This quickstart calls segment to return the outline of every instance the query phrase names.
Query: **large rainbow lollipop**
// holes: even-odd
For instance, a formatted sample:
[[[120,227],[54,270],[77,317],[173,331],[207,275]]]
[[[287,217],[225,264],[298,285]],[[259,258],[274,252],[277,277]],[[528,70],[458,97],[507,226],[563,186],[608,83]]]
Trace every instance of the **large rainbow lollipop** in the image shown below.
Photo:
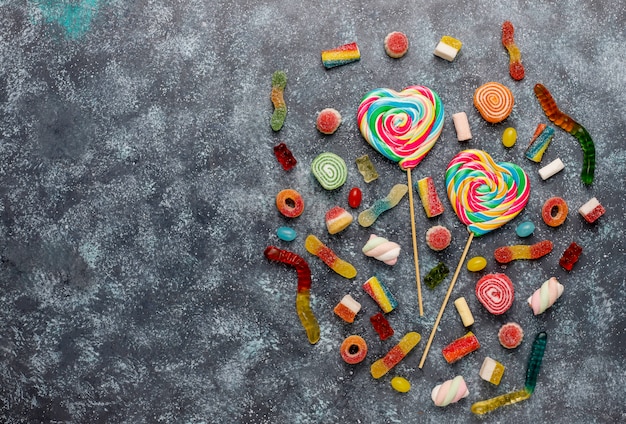
[[[516,217],[523,209],[529,200],[530,188],[528,176],[519,166],[512,163],[504,162],[496,163],[487,152],[471,149],[459,152],[450,162],[447,168],[445,176],[448,196],[454,210],[459,218],[467,227],[470,234],[462,255],[445,297],[422,357],[419,368],[423,367],[429,349],[453,288],[474,236],[480,236],[500,227]]]
[[[373,148],[387,158],[398,163],[401,169],[406,170],[408,182],[414,257],[420,316],[423,314],[416,235],[414,216],[413,189],[411,179],[411,170],[418,165],[432,148],[439,137],[443,127],[444,107],[437,93],[424,86],[410,86],[400,92],[385,88],[375,89],[369,92],[363,97],[357,112],[358,125],[363,136]]]

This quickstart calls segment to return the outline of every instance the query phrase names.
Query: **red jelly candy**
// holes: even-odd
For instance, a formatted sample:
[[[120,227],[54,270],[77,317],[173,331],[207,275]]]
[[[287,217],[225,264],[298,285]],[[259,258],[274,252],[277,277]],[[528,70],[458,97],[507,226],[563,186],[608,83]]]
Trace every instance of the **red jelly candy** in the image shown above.
[[[371,317],[370,316],[370,320],[375,330],[378,334],[381,340],[385,340],[393,335],[394,331],[387,320],[382,313],[379,312]]]
[[[292,169],[296,165],[297,161],[290,150],[288,148],[285,143],[282,142],[274,147],[274,152],[276,157],[278,161],[282,166],[285,171]]]
[[[362,194],[361,190],[357,187],[354,187],[350,190],[348,198],[348,203],[351,208],[357,208],[360,206],[362,199]]]
[[[470,353],[478,349],[481,346],[476,337],[472,332],[468,332],[466,335],[454,341],[442,349],[442,353],[447,362],[451,364],[459,360]]]
[[[566,271],[571,271],[574,265],[578,260],[582,252],[582,248],[573,241],[565,251],[559,261],[559,263]]]

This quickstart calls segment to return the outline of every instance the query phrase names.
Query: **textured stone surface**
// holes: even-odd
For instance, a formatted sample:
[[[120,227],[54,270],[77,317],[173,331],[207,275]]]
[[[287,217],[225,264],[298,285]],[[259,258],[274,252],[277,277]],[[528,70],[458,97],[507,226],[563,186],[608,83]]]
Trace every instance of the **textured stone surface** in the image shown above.
[[[624,3],[603,1],[440,1],[414,5],[397,1],[348,2],[315,0],[306,2],[202,1],[156,2],[97,1],[59,2],[39,0],[24,2],[0,1],[0,413],[4,422],[183,422],[317,423],[322,422],[479,422],[468,409],[473,402],[522,388],[531,341],[539,330],[548,331],[547,349],[535,393],[529,400],[491,413],[493,422],[616,422],[624,420],[625,274],[623,189],[625,174]],[[361,96],[376,86],[399,90],[415,83],[437,90],[447,110],[442,137],[413,174],[413,181],[431,175],[447,210],[429,221],[418,203],[415,208],[422,276],[441,260],[454,270],[468,235],[446,200],[443,173],[448,162],[461,148],[483,148],[496,159],[519,163],[531,176],[531,198],[522,215],[497,231],[473,240],[469,256],[486,256],[490,264],[477,275],[462,269],[452,297],[465,296],[476,320],[472,329],[483,347],[452,366],[441,356],[441,348],[466,332],[453,306],[448,304],[423,371],[416,368],[450,278],[434,291],[424,290],[424,318],[418,315],[407,198],[365,230],[355,223],[334,237],[325,232],[324,213],[337,204],[356,215],[407,177],[398,167],[375,152],[360,136],[355,117]],[[584,125],[597,143],[596,181],[589,188],[581,184],[582,151],[575,139],[558,128],[542,164],[560,157],[567,168],[544,183],[523,152],[538,122],[548,123],[531,89],[538,81],[549,87],[561,109]],[[321,325],[321,340],[310,346],[295,313],[296,271],[264,259],[263,251],[269,243],[292,250],[307,259],[313,272],[312,307]],[[505,83],[517,97],[512,115],[500,125],[486,124],[471,103],[474,89],[491,80]],[[488,315],[473,293],[475,281],[488,272],[504,272],[513,280],[517,294],[512,308],[502,317]],[[387,318],[397,334],[380,342],[368,319],[379,309],[359,286],[374,273],[384,280],[400,304]],[[341,188],[327,193],[310,174],[309,163],[324,150],[340,154],[349,166],[348,182]],[[370,377],[369,366],[409,331],[418,331],[424,338],[406,360],[379,381]],[[519,261],[500,267],[492,258],[499,245],[535,242],[547,238],[554,242],[554,252],[537,261]],[[312,232],[360,272],[354,280],[343,279],[304,249],[304,238]],[[287,119],[281,132],[271,132],[270,75],[279,68],[287,72]],[[548,312],[535,317],[524,301],[550,276],[557,276],[566,292]],[[508,76],[508,54],[500,42],[500,26],[507,19],[513,22],[527,78],[517,83]],[[433,386],[461,374],[471,390],[468,398],[446,408],[435,407],[429,397]],[[360,252],[372,232],[402,245],[398,263],[392,268]],[[319,52],[354,40],[361,47],[361,62],[325,71]],[[306,198],[305,214],[292,221],[281,216],[274,206],[274,195],[284,188],[295,188]],[[351,367],[342,361],[337,348],[348,334],[361,334],[370,344],[365,362]],[[540,220],[541,205],[552,195],[567,199],[571,211],[563,227],[549,228]],[[528,337],[519,348],[508,352],[498,344],[497,331],[507,320],[520,323]],[[424,245],[425,230],[438,223],[453,231],[452,246],[439,254]],[[315,129],[316,113],[326,107],[337,108],[345,119],[334,136],[324,136]],[[386,56],[382,40],[390,31],[403,31],[411,42],[407,55],[397,61]],[[332,308],[348,293],[364,305],[354,324],[344,324]],[[498,388],[481,380],[477,372],[486,355],[507,366]],[[453,63],[431,54],[442,35],[451,35],[465,43]],[[594,226],[586,223],[575,210],[595,195],[608,211]],[[573,240],[584,248],[582,257],[569,274],[558,265],[559,256]],[[456,140],[451,114],[466,111],[474,139],[464,144]],[[291,172],[282,171],[271,148],[284,140],[299,162]],[[366,185],[353,160],[368,153],[381,177]],[[357,211],[347,208],[347,195],[353,185],[363,189],[363,204]],[[510,125],[518,130],[518,143],[510,149],[503,148],[500,135]],[[275,231],[283,224],[293,227],[299,235],[291,244],[278,240]],[[527,240],[515,236],[516,224],[529,220],[538,227]],[[408,378],[413,388],[405,395],[389,386],[395,374]]]

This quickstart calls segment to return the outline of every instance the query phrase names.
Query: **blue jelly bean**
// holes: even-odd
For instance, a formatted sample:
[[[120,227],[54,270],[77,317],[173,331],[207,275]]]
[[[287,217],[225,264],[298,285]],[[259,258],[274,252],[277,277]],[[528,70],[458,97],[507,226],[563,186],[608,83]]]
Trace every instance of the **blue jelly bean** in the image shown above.
[[[526,222],[520,223],[516,228],[516,234],[520,237],[527,237],[531,235],[534,231],[535,230],[535,226],[532,222],[528,221]]]
[[[283,226],[284,227],[279,227],[276,232],[277,235],[279,239],[286,241],[292,241],[296,238],[297,234],[295,230],[289,227]]]

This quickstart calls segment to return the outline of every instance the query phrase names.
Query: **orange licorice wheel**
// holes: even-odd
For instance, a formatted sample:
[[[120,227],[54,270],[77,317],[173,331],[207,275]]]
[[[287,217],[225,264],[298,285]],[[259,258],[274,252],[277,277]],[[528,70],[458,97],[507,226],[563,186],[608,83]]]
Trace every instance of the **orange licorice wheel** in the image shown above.
[[[346,363],[351,364],[356,364],[364,360],[366,356],[367,352],[367,345],[364,339],[357,335],[351,335],[346,338],[343,342],[340,348],[340,352],[343,359]]]
[[[298,217],[303,213],[304,209],[304,202],[302,197],[298,191],[291,189],[286,189],[279,192],[276,197],[276,205],[280,213],[287,217],[292,218]]]
[[[498,123],[506,119],[512,111],[514,103],[514,97],[510,89],[502,84],[495,82],[489,82],[476,89],[473,100],[475,106],[481,115],[487,122],[494,123]]]
[[[556,227],[560,226],[564,222],[567,217],[568,212],[568,208],[567,204],[563,198],[557,197],[552,197],[545,202],[542,209],[542,217],[544,221],[547,225],[552,227]]]

